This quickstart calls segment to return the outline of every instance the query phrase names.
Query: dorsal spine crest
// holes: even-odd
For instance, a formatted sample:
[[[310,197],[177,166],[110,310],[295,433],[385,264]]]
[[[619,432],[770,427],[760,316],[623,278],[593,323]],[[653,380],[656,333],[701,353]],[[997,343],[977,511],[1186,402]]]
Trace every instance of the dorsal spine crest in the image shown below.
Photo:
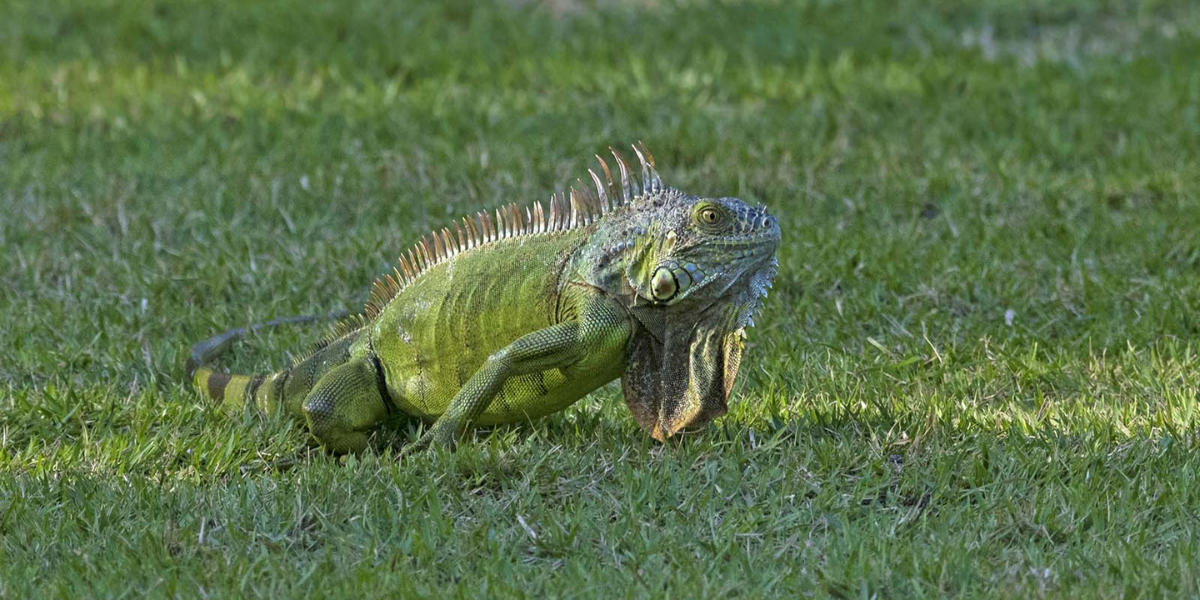
[[[661,191],[664,187],[656,170],[653,157],[642,143],[632,146],[641,167],[641,182],[630,176],[629,164],[621,154],[609,148],[618,166],[619,180],[615,179],[606,161],[596,154],[603,178],[591,169],[587,170],[595,188],[584,185],[580,180],[566,192],[552,194],[547,207],[539,201],[523,208],[515,204],[498,207],[492,212],[480,211],[455,223],[453,232],[448,228],[433,231],[400,256],[393,274],[386,274],[375,281],[368,301],[361,314],[344,320],[335,327],[334,334],[317,346],[323,347],[335,340],[360,328],[379,315],[400,292],[432,267],[463,252],[501,240],[524,236],[565,231],[590,225],[603,215],[625,205],[644,195]]]

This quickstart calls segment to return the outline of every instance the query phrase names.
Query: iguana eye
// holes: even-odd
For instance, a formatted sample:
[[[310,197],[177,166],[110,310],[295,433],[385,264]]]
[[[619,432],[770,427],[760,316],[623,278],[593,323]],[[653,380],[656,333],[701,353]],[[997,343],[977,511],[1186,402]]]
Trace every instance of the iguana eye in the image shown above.
[[[651,282],[651,292],[655,301],[665,302],[671,300],[676,294],[679,288],[677,279],[668,267],[664,266],[658,268],[655,272]]]
[[[709,207],[701,209],[697,215],[699,222],[706,225],[717,225],[721,220],[721,215],[715,208]]]

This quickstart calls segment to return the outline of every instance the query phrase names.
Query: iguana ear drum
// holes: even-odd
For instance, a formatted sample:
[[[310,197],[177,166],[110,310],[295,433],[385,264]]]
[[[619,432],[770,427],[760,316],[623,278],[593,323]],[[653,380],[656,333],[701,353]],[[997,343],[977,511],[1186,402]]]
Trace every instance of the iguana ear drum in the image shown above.
[[[677,278],[670,268],[666,266],[660,266],[655,272],[651,281],[651,292],[654,300],[658,302],[668,302],[678,294],[680,286]]]

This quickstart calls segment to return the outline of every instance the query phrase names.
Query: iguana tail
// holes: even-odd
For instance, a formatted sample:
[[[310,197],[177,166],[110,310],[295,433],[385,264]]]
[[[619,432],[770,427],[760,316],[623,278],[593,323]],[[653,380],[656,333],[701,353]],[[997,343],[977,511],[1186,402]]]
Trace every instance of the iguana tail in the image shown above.
[[[278,403],[282,379],[286,379],[288,371],[265,374],[231,374],[216,370],[207,365],[221,354],[232,342],[250,332],[285,324],[332,320],[345,317],[347,313],[337,313],[332,315],[314,315],[278,318],[266,323],[232,329],[196,344],[192,347],[187,362],[187,373],[200,393],[229,409],[240,410],[247,404],[252,404],[265,412],[272,412]]]

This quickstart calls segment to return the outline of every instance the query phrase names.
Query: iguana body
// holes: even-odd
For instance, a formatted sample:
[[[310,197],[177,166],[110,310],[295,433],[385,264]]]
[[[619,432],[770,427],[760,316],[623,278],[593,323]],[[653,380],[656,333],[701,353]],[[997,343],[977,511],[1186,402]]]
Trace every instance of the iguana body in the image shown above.
[[[429,236],[402,258],[395,274],[379,279],[363,314],[344,321],[311,352],[280,373],[257,376],[228,375],[206,367],[195,368],[194,381],[203,392],[233,408],[252,402],[265,411],[283,410],[305,419],[317,441],[334,452],[358,451],[366,447],[368,431],[394,411],[434,423],[416,447],[451,442],[465,426],[523,421],[553,413],[618,377],[623,378],[627,404],[640,424],[659,440],[722,414],[740,361],[743,331],[773,275],[779,227],[765,212],[734,199],[703,200],[663,186],[648,155],[635,148],[642,163],[642,184],[631,181],[625,161],[615,153],[621,173],[617,184],[602,160],[604,179],[592,173],[596,192],[579,189],[524,210],[512,205],[491,215],[483,213]],[[203,364],[217,348],[211,341],[195,347],[192,360]]]

